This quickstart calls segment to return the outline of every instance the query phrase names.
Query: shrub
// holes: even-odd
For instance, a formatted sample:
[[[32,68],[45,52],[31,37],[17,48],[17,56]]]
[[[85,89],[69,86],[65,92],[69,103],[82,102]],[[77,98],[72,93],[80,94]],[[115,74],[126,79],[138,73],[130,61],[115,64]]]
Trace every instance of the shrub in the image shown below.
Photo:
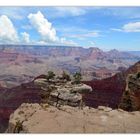
[[[122,98],[121,102],[119,106],[121,108],[128,111],[132,111],[133,109],[133,105],[132,100],[131,100],[129,91],[125,91]]]
[[[23,128],[22,123],[24,122],[17,121],[13,132],[16,133],[21,133],[19,132],[23,130]]]
[[[82,79],[82,76],[80,72],[77,72],[73,75],[74,79],[74,83],[76,84],[80,84]]]
[[[65,80],[70,81],[71,79],[69,74],[67,74],[64,70],[62,74],[62,79]]]
[[[47,73],[46,78],[49,82],[49,80],[54,78],[55,77],[55,73],[51,71],[48,71],[48,75]]]
[[[140,72],[138,72],[136,76],[138,78],[140,78]]]

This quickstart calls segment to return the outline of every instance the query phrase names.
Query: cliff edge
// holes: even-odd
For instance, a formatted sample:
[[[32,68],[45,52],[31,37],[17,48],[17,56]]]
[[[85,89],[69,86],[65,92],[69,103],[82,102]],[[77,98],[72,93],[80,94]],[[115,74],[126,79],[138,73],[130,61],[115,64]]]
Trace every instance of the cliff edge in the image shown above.
[[[140,133],[140,113],[139,111],[131,112],[127,112],[120,109],[114,110],[108,107],[100,106],[96,109],[94,108],[84,107],[82,110],[77,107],[66,106],[62,106],[58,108],[51,106],[47,104],[33,104],[23,103],[10,117],[9,124],[8,128],[6,132],[9,133]]]
[[[129,74],[126,80],[126,88],[123,94],[122,99],[120,104],[120,108],[121,108],[128,111],[137,111],[139,110],[140,112],[140,72],[139,72],[135,74]]]

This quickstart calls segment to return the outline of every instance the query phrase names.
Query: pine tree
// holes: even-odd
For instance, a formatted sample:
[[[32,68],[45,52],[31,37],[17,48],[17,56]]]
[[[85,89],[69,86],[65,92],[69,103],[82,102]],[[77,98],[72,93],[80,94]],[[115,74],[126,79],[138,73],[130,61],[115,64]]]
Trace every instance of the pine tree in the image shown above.
[[[47,73],[46,78],[49,82],[49,80],[54,78],[55,77],[55,73],[51,71],[48,71],[48,75]]]
[[[69,81],[72,79],[70,77],[64,70],[62,74],[62,79]]]
[[[132,111],[133,109],[133,105],[132,100],[131,100],[129,91],[125,91],[122,98],[121,102],[119,106],[121,108],[128,111]]]
[[[82,79],[82,76],[80,72],[77,72],[73,75],[74,79],[74,83],[76,84],[80,84]]]

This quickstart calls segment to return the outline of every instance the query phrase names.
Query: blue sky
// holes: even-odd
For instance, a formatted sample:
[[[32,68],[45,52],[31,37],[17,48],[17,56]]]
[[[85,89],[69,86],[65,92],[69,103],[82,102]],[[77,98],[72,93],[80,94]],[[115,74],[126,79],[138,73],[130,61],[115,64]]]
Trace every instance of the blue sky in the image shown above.
[[[104,50],[116,49],[121,50],[140,50],[140,7],[0,7],[0,44],[37,44],[46,45],[44,44],[59,45],[82,46],[86,48],[91,47],[97,47]]]

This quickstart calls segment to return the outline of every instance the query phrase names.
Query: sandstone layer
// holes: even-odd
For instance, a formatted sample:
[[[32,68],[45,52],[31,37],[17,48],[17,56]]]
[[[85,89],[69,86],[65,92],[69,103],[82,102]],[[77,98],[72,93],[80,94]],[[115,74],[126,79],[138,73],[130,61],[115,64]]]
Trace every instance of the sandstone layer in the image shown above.
[[[47,104],[27,104],[23,103],[10,117],[9,124],[8,128],[6,132],[11,133],[140,133],[140,113],[139,111],[131,112],[127,112],[120,109],[116,110],[112,110],[111,108],[102,106],[99,106],[98,109],[86,107],[85,106],[82,110],[77,107],[63,106],[59,108],[54,107]]]

